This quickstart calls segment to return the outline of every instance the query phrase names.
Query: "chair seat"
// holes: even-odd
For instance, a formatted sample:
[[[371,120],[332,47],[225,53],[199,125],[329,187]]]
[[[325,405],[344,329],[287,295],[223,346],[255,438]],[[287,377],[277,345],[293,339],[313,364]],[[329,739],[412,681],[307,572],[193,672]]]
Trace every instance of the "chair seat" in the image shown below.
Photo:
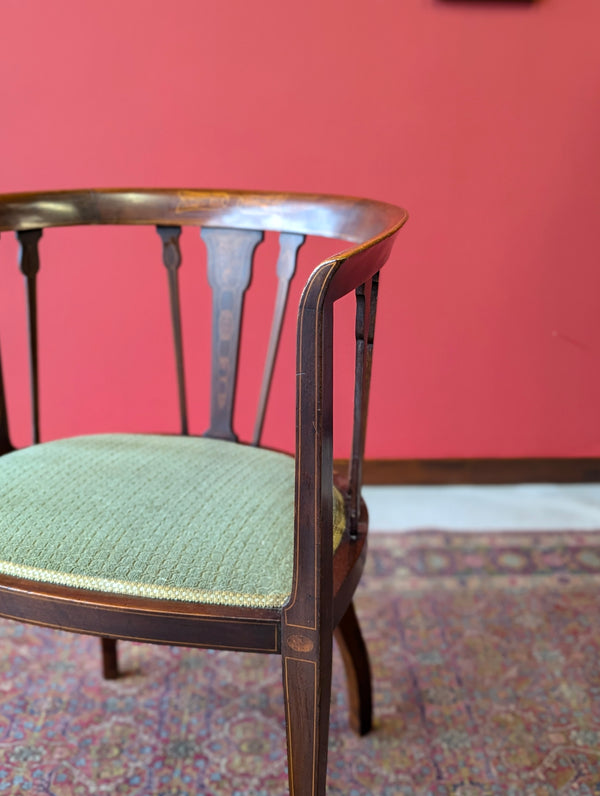
[[[66,586],[154,598],[251,607],[281,607],[289,597],[292,581],[294,497],[294,459],[285,454],[208,438],[118,434],[75,437],[34,446],[0,456],[0,573]],[[344,527],[343,499],[335,489],[334,536],[338,544]]]

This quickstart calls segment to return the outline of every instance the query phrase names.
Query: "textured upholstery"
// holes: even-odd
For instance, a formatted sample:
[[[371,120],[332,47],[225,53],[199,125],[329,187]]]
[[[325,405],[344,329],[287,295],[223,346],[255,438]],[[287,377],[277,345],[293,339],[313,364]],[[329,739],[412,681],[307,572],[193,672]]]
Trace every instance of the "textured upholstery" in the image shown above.
[[[293,554],[294,460],[287,455],[212,439],[150,435],[113,434],[80,437],[41,444],[0,457],[0,572],[44,582],[142,596],[217,604],[278,607],[284,604],[291,591]],[[344,524],[343,499],[334,489],[335,544],[339,543]]]

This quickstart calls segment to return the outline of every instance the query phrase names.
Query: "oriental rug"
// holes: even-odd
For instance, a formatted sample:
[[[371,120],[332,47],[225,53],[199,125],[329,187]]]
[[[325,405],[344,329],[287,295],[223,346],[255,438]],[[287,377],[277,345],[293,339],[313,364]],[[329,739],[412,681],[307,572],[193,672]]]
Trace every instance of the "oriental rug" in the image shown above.
[[[424,532],[372,535],[367,571],[355,600],[374,667],[375,732],[361,740],[347,726],[345,686],[339,654],[335,653],[328,784],[329,796],[555,796],[600,794],[600,533],[474,534]],[[114,682],[101,680],[98,640],[0,621],[0,794],[163,796],[281,796],[287,792],[284,722],[279,657],[120,643],[123,676]]]

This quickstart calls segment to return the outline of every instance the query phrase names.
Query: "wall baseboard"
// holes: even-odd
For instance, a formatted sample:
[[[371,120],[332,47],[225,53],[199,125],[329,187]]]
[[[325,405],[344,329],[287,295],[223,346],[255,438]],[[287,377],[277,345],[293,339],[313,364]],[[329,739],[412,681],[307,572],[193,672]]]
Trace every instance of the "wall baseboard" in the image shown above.
[[[600,458],[590,458],[452,459],[409,460],[405,459],[365,459],[363,470],[363,483],[371,485],[515,484],[520,483],[591,483],[600,481]],[[347,471],[348,459],[335,459],[333,468],[342,473]]]

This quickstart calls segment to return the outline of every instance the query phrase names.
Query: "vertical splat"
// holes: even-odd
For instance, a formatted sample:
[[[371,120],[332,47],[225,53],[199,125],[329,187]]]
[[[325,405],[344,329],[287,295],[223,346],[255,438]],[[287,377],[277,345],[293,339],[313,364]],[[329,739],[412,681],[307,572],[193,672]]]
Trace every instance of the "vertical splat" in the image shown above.
[[[0,455],[13,450],[9,436],[7,411],[4,387],[1,353],[0,351]]]
[[[9,439],[8,422],[6,402],[5,396],[2,364],[1,351],[0,352],[0,456],[4,453],[9,452],[13,449]]]
[[[232,420],[236,387],[240,332],[245,292],[250,282],[254,251],[263,238],[261,231],[214,228],[203,228],[201,235],[207,247],[208,257],[208,277],[213,293],[212,348],[212,386],[210,426],[204,436],[236,441],[237,437],[232,428]]]
[[[352,452],[350,462],[348,498],[348,518],[350,535],[356,538],[358,531],[358,519],[360,515],[360,507],[362,476],[362,462],[364,453],[371,372],[379,274],[375,274],[369,281],[357,288],[356,293],[357,308],[356,313],[356,371]]]
[[[281,233],[279,239],[280,250],[276,269],[278,280],[278,286],[268,347],[252,443],[255,447],[259,444],[264,422],[265,413],[272,379],[274,366],[281,335],[282,324],[288,298],[290,282],[295,272],[298,252],[305,240],[305,235],[290,233]]]
[[[30,230],[17,231],[16,235],[21,247],[20,260],[20,268],[25,277],[26,285],[26,295],[28,322],[30,378],[32,425],[32,438],[33,444],[37,444],[40,439],[39,406],[38,340],[37,319],[37,290],[36,279],[40,265],[39,260],[38,243],[42,235],[42,229],[34,229]]]
[[[185,379],[182,336],[178,273],[182,260],[179,240],[181,233],[181,226],[165,226],[157,225],[157,231],[163,243],[163,262],[167,270],[175,355],[180,415],[181,435],[188,435],[188,424]]]

